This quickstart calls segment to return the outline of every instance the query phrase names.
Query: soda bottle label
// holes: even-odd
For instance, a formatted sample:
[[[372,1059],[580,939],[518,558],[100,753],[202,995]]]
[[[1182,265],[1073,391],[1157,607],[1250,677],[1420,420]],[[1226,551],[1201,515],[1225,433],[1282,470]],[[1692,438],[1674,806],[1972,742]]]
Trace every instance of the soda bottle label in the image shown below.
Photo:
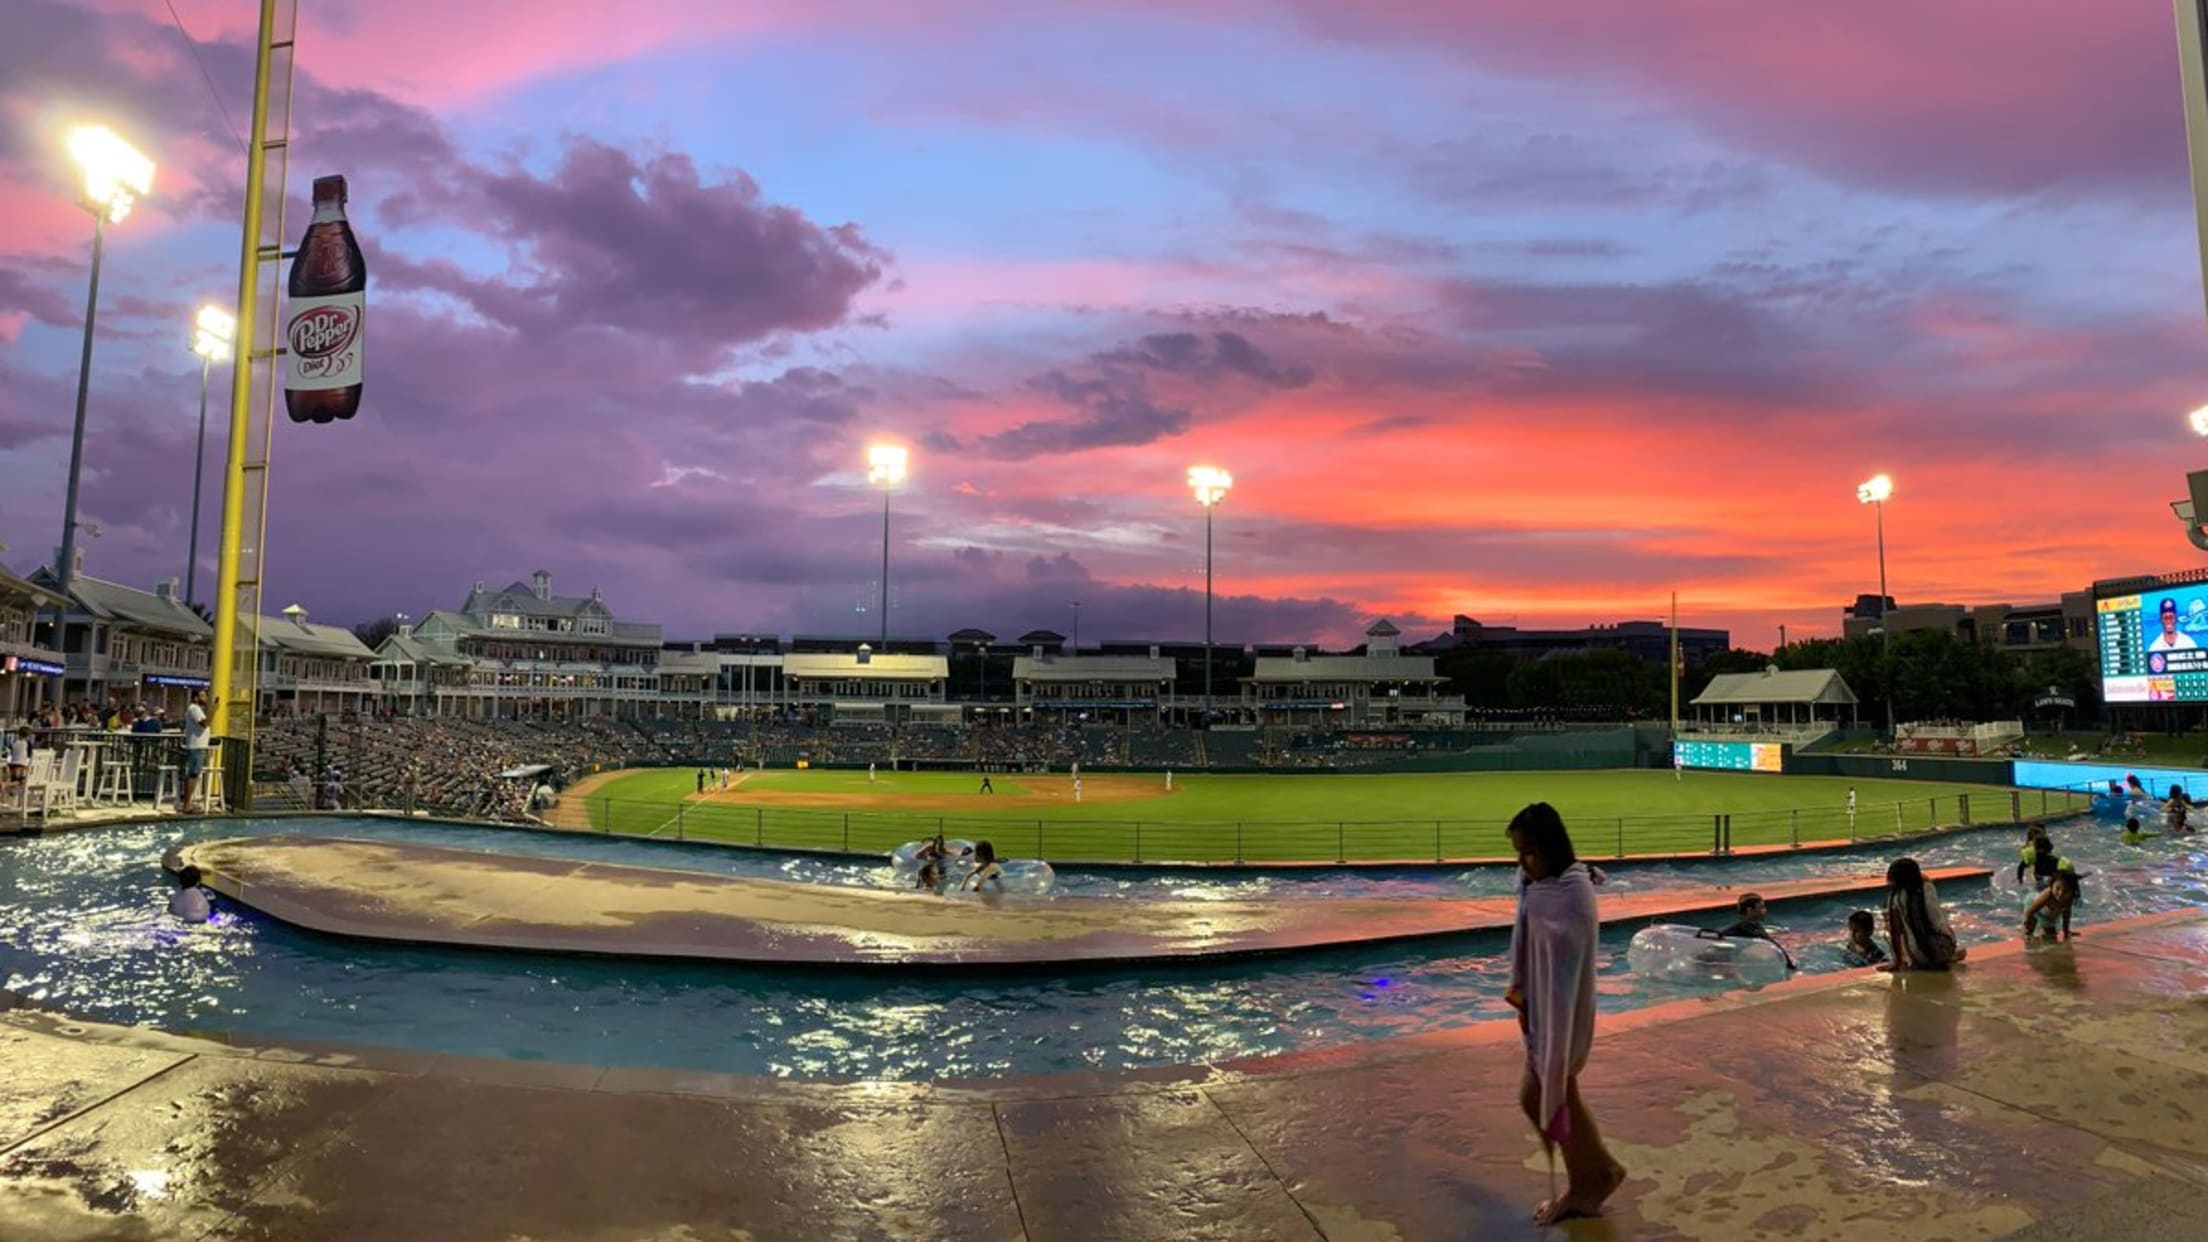
[[[347,388],[362,383],[362,337],[365,293],[356,292],[326,296],[289,298],[286,312],[287,390],[305,391]]]

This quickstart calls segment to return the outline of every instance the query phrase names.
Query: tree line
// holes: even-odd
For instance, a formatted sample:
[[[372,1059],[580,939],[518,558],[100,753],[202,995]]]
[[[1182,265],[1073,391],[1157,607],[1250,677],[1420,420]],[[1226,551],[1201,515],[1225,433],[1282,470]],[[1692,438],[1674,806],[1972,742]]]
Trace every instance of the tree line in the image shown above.
[[[1941,719],[2077,719],[2098,714],[2097,673],[2089,655],[2066,647],[2034,652],[2020,662],[1997,649],[1937,629],[1894,634],[1890,654],[1876,636],[1806,640],[1769,652],[1732,649],[1685,669],[1680,680],[1681,716],[1691,716],[1689,705],[1718,674],[1759,672],[1773,665],[1784,671],[1832,668],[1841,674],[1860,701],[1857,713],[1863,722],[1883,721],[1889,694],[1897,721]],[[1664,664],[1615,650],[1563,653],[1533,660],[1475,647],[1437,656],[1436,670],[1472,708],[1617,708],[1623,713],[1661,717],[1669,713],[1669,682]],[[2073,707],[2034,707],[2051,690]]]

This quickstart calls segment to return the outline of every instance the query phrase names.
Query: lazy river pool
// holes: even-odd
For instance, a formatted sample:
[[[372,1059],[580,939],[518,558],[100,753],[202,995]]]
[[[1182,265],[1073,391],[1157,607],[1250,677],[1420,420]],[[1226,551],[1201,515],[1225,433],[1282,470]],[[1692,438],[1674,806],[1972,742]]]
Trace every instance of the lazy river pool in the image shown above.
[[[916,967],[909,974],[688,965],[405,948],[329,939],[227,906],[212,925],[186,929],[166,917],[162,852],[180,842],[272,833],[393,840],[824,883],[888,883],[887,868],[842,860],[371,818],[311,818],[133,825],[0,842],[0,985],[85,1018],[179,1030],[232,1030],[266,1042],[315,1041],[566,1062],[834,1078],[936,1079],[1199,1063],[1412,1034],[1503,1016],[1506,936],[1497,933],[1243,961],[1139,968],[975,974]],[[1205,873],[1063,869],[1060,891],[1133,900],[1495,895],[1512,891],[1512,871],[1498,867],[1371,873],[1338,870]],[[2188,841],[2122,845],[2104,824],[2061,825],[2056,840],[2091,876],[2076,918],[2081,925],[2208,903],[2208,855]],[[1615,884],[1630,888],[1718,882],[1744,886],[1816,875],[1882,873],[1890,848],[1790,858],[1607,866]],[[1836,944],[1852,901],[1806,900],[1775,904],[1772,923],[1810,973],[1844,969]],[[2016,935],[2018,896],[1975,884],[1942,887],[1961,938],[1975,943]],[[1623,953],[1633,927],[1605,929],[1600,1004],[1612,1011],[1695,995],[1689,988],[1635,977]],[[2002,828],[1914,846],[1926,866],[2013,864],[2018,835]]]

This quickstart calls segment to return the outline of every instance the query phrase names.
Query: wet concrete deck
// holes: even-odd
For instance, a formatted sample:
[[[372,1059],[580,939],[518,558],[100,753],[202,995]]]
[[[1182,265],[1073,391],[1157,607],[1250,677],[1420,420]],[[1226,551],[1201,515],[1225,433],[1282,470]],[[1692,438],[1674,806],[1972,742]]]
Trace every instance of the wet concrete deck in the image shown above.
[[[2208,1040],[2208,917],[2191,913],[2090,930],[2074,945],[1984,948],[1955,975],[1829,978],[1605,1020],[1584,1084],[1591,1106],[1630,1175],[1608,1218],[1542,1234],[1527,1213],[1547,1192],[1544,1160],[1515,1107],[1521,1053],[1511,1023],[1173,1076],[1027,1080],[985,1087],[825,1084],[369,1053],[303,1055],[80,1024],[29,1011],[0,1015],[0,1239],[414,1239],[418,1240],[809,1239],[1579,1239],[2091,1239],[2098,1242],[2195,1237],[2208,1202],[2208,1080],[2198,1057]]]
[[[218,893],[285,921],[326,933],[390,941],[551,952],[788,964],[893,964],[1028,965],[1225,957],[1506,929],[1513,923],[1514,899],[1182,902],[1066,897],[1038,900],[937,897],[927,894],[774,881],[387,842],[264,836],[198,843],[172,854],[170,865],[195,864]],[[1602,918],[1614,922],[1730,911],[1739,888],[1707,887],[1603,893]],[[1882,875],[1855,879],[1807,879],[1754,886],[1771,901],[1882,889]],[[1940,881],[1986,876],[1985,869],[1951,868],[1930,873]]]

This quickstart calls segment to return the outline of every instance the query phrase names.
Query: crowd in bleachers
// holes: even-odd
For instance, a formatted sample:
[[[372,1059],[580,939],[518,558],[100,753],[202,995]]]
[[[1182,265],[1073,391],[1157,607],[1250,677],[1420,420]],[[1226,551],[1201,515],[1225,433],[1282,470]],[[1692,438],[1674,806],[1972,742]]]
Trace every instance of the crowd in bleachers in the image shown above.
[[[302,801],[340,806],[437,810],[520,820],[541,811],[540,778],[498,775],[544,764],[551,790],[596,771],[633,766],[702,764],[744,766],[955,766],[1010,771],[1066,771],[1076,762],[1093,769],[1300,768],[1343,768],[1384,762],[1407,753],[1493,746],[1500,738],[1477,725],[1460,731],[1418,730],[1409,742],[1401,729],[1375,735],[1324,730],[1180,729],[1058,721],[1028,724],[830,723],[778,714],[750,720],[492,720],[363,716],[295,717],[264,720],[256,728],[255,779],[295,790]]]

